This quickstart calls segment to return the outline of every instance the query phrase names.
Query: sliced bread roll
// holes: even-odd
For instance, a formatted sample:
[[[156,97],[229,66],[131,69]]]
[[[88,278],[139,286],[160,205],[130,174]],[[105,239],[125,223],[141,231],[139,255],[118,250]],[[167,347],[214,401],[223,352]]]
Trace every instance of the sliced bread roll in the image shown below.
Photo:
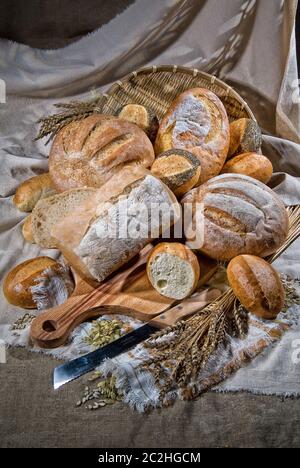
[[[93,188],[83,188],[81,189],[75,189],[58,194],[39,201],[32,212],[31,219],[31,227],[34,241],[42,247],[47,248],[57,248],[57,244],[51,233],[53,227],[62,219],[69,214],[76,212],[76,206],[90,198],[95,191]]]
[[[200,276],[200,267],[196,255],[187,247],[183,244],[177,243],[169,243],[163,242],[156,246],[151,253],[147,263],[147,271],[148,277],[152,285],[161,295],[179,300],[186,298],[195,290]]]

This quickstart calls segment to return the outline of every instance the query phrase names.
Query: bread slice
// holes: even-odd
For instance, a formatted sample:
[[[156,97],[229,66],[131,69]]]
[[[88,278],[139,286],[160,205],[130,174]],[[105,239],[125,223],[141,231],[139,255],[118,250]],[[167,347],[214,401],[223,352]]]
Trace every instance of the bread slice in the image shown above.
[[[196,255],[187,247],[183,244],[177,243],[168,243],[164,242],[157,245],[152,252],[147,263],[147,272],[149,280],[155,289],[162,295],[171,298],[179,300],[186,298],[195,290],[200,276],[200,267]]]
[[[78,189],[74,189],[40,200],[35,207],[32,213],[32,230],[34,241],[42,247],[47,248],[57,248],[56,240],[51,235],[52,228],[62,219],[73,211],[76,207],[78,205],[85,201],[95,193],[95,189],[91,188],[80,188]]]

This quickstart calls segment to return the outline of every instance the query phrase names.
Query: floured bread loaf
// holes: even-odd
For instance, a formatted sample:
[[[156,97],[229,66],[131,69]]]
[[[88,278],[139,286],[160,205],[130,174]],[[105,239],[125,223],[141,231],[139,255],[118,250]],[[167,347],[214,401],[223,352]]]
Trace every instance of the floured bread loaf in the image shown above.
[[[213,93],[207,89],[195,88],[186,91],[177,97],[168,110],[161,122],[155,144],[155,151],[157,155],[170,149],[175,148],[187,150],[193,153],[201,161],[201,172],[199,183],[202,183],[219,174],[226,159],[229,145],[229,123],[225,108],[220,99]]]
[[[272,190],[262,183],[250,177],[237,174],[225,174],[213,178],[201,187],[193,189],[185,195],[182,201],[183,205],[190,203],[192,207],[193,217],[191,223],[195,225],[199,209],[203,215],[203,219],[198,218],[198,229],[204,228],[204,238],[203,245],[198,249],[212,258],[219,260],[228,260],[240,254],[250,254],[265,257],[278,249],[286,239],[288,231],[288,217],[283,202]],[[194,234],[190,234],[187,239],[192,242]]]
[[[154,160],[154,150],[148,137],[139,127],[131,123],[113,116],[96,114],[82,120],[73,122],[64,127],[55,138],[49,156],[49,170],[51,178],[58,191],[65,191],[73,188],[86,187],[100,187],[111,177],[126,165],[141,165],[145,167],[150,167]]]
[[[126,263],[154,238],[156,238],[180,217],[180,207],[173,193],[158,179],[141,167],[125,168],[102,187],[101,190],[97,190],[94,196],[76,208],[76,215],[72,214],[64,219],[53,228],[52,233],[60,250],[72,266],[82,275],[88,278],[102,281],[110,274]],[[157,216],[159,208],[164,215]]]

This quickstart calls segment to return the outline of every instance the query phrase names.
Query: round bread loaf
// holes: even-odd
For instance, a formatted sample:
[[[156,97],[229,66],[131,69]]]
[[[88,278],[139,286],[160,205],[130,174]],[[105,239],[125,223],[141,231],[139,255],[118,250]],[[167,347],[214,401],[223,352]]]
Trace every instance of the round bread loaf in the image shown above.
[[[151,168],[151,172],[157,177],[158,177],[179,197],[185,194],[185,193],[196,185],[199,179],[201,171],[201,167],[200,162],[193,153],[184,150],[176,149],[171,149],[171,150],[161,153],[155,160]]]
[[[42,275],[45,270],[50,268],[58,271],[61,266],[59,263],[50,257],[42,256],[22,262],[11,270],[6,277],[3,284],[3,292],[8,302],[14,305],[27,309],[36,308],[36,305],[33,299],[31,288],[36,284],[36,280]]]
[[[127,104],[121,108],[121,109],[118,113],[118,117],[122,119],[135,124],[143,130],[148,136],[151,142],[154,142],[158,131],[159,123],[157,116],[151,111],[144,106],[137,104]]]
[[[148,277],[152,285],[161,295],[179,300],[189,296],[196,289],[200,274],[200,267],[196,255],[187,247],[183,244],[162,242],[154,248],[149,257],[147,263],[147,271]]]
[[[246,175],[251,177],[264,183],[268,183],[272,175],[273,171],[273,167],[271,163],[268,158],[260,154],[249,152],[251,153],[245,153],[238,155],[227,161],[222,170],[222,173],[236,173]]]
[[[285,294],[283,286],[279,276],[275,269],[267,262],[261,258],[251,255],[240,255],[231,260],[227,268],[227,276],[234,293],[242,304],[247,310],[260,317],[266,319],[275,319],[278,314],[283,308],[285,299]]]
[[[156,155],[173,148],[177,148],[187,150],[193,153],[201,162],[201,172],[199,183],[202,183],[219,174],[227,156],[229,144],[229,123],[225,108],[220,99],[213,93],[206,89],[198,88],[190,89],[179,95],[171,105],[161,122],[155,144],[155,149]]]
[[[275,252],[284,242],[288,233],[288,217],[283,202],[270,188],[258,181],[247,176],[236,174],[223,174],[212,179],[202,186],[191,190],[182,198],[182,205],[191,204],[192,218],[189,223],[196,231],[203,228],[203,244],[198,249],[210,257],[219,260],[229,260],[238,255],[246,253],[263,257]],[[195,236],[191,229],[187,236],[188,242],[193,242]]]
[[[253,152],[257,153],[260,149],[262,144],[262,136],[260,128],[257,123],[253,120],[246,118],[241,118],[230,123],[230,143],[228,153],[228,158],[241,153]]]
[[[94,114],[82,120],[73,122],[64,127],[55,138],[49,156],[49,170],[51,178],[57,190],[62,192],[73,188],[88,187],[100,187],[113,175],[125,166],[135,164],[150,167],[154,160],[154,151],[151,143],[145,132],[135,125],[119,118],[107,115]]]

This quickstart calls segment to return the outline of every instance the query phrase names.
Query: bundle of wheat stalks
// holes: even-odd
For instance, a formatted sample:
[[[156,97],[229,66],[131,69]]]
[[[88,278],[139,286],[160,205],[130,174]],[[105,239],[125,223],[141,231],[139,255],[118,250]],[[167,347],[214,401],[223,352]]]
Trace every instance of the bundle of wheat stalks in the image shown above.
[[[235,336],[242,339],[247,333],[248,314],[235,297],[232,289],[228,289],[222,296],[186,321],[182,321],[173,326],[162,330],[151,336],[146,345],[149,349],[151,357],[140,366],[153,374],[156,383],[160,388],[160,395],[161,399],[174,388],[185,389],[189,387],[189,398],[195,397],[198,392],[196,385],[194,385],[200,372],[204,370],[209,359],[216,351],[219,346],[226,346],[226,342],[229,336]],[[280,249],[267,259],[270,263],[276,260],[300,235],[300,205],[287,208],[289,219],[289,231],[287,239]]]

